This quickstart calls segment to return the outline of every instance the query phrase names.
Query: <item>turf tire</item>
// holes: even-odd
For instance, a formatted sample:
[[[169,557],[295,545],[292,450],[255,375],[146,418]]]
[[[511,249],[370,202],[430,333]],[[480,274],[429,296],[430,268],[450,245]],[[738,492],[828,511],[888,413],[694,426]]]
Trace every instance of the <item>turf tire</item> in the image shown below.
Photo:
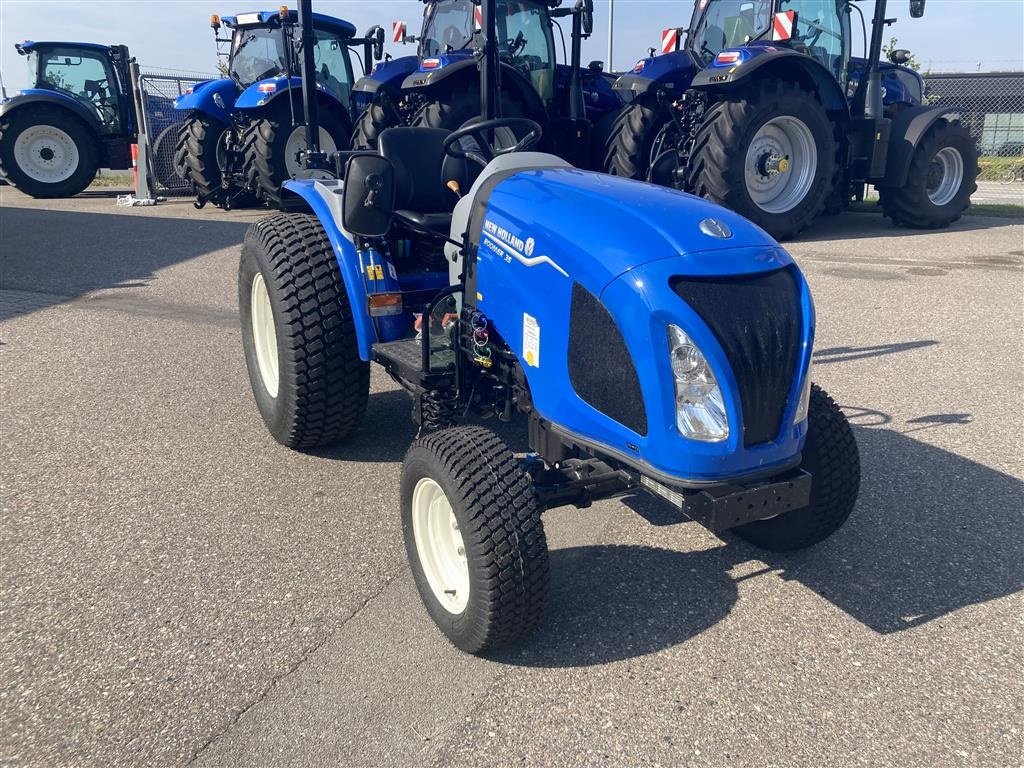
[[[542,621],[549,580],[548,550],[542,520],[530,480],[521,463],[498,436],[483,427],[467,426],[436,431],[416,440],[404,458],[401,482],[401,507],[403,534],[414,579],[430,617],[456,647],[469,653],[481,653],[511,643],[532,631]],[[412,520],[412,496],[420,478],[431,477],[441,488],[452,507],[463,538],[469,568],[470,591],[466,607],[457,616],[445,608],[435,596],[419,560]]]
[[[815,95],[796,83],[775,79],[761,80],[714,103],[709,109],[696,135],[692,152],[687,186],[695,193],[738,212],[780,240],[791,238],[809,225],[823,210],[839,178],[838,147],[830,119]],[[754,202],[747,189],[745,167],[748,147],[760,128],[768,121],[781,116],[798,118],[810,131],[817,156],[815,175],[803,199],[788,211],[770,214]]]
[[[791,551],[805,548],[825,540],[843,525],[853,510],[860,488],[860,469],[859,454],[854,434],[843,412],[827,393],[816,385],[812,385],[808,410],[808,429],[801,467],[813,476],[809,506],[791,511],[766,520],[753,522],[734,529],[735,533],[758,547],[772,551]]]
[[[369,364],[360,359],[352,313],[334,251],[319,221],[312,215],[280,213],[262,219],[249,227],[243,244],[239,272],[239,302],[243,345],[251,384],[257,406],[271,434],[280,443],[293,449],[311,449],[335,443],[350,435],[362,421],[367,405],[369,386]],[[252,284],[257,272],[261,273],[269,294],[277,341],[279,380],[277,397],[272,397],[263,381],[256,358],[251,309]]]
[[[896,225],[920,229],[933,229],[945,227],[959,219],[970,204],[970,197],[977,191],[978,157],[976,146],[968,131],[959,122],[940,119],[930,129],[914,151],[906,183],[902,188],[878,186],[879,200],[884,215],[890,218]],[[931,161],[939,151],[946,147],[952,147],[958,151],[963,161],[963,178],[959,188],[951,200],[943,206],[936,206],[926,192]]]
[[[30,104],[13,110],[0,118],[0,169],[8,183],[34,198],[65,198],[74,196],[91,184],[98,170],[99,152],[95,134],[82,120],[66,109],[50,104]],[[74,142],[78,155],[78,165],[68,178],[58,182],[45,182],[33,178],[19,166],[15,154],[15,144],[18,137],[26,130],[41,125],[49,125],[62,131]]]

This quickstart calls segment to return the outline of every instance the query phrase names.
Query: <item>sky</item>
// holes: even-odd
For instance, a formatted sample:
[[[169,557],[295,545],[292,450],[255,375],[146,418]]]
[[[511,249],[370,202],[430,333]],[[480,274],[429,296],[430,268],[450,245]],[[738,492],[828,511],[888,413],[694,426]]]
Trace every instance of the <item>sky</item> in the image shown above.
[[[212,32],[208,25],[210,13],[229,15],[252,10],[276,8],[279,2],[217,0],[0,0],[0,72],[9,94],[27,84],[25,61],[14,52],[13,43],[28,39],[127,44],[141,66],[204,73],[215,72],[216,60]],[[886,35],[898,37],[900,47],[909,48],[924,67],[942,71],[985,71],[1024,68],[1024,0],[928,0],[925,18],[910,19],[907,0],[889,0],[888,15],[899,19]],[[584,43],[583,61],[608,59],[608,2],[615,2],[614,45],[611,69],[626,70],[652,46],[659,46],[662,27],[686,26],[693,8],[693,0],[596,0],[594,36]],[[389,33],[392,20],[407,20],[411,32],[418,31],[423,8],[421,0],[313,0],[314,11],[349,19],[361,33],[374,23],[383,24]],[[396,56],[414,53],[414,47],[389,43],[386,50]],[[869,20],[873,11],[873,0],[859,2]]]

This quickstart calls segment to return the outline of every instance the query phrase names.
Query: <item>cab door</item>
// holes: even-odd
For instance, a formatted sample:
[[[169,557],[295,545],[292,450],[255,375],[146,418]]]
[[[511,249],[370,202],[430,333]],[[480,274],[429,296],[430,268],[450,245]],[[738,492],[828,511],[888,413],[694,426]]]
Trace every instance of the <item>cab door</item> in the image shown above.
[[[850,38],[849,15],[845,11],[846,3],[841,0],[780,0],[779,11],[797,11],[797,19],[789,45],[808,54],[829,70],[840,84],[845,87],[850,53]]]

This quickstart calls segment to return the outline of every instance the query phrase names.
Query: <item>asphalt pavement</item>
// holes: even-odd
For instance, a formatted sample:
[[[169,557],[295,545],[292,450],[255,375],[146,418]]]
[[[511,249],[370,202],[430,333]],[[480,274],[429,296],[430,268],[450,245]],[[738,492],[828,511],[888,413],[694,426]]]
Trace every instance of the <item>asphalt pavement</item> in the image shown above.
[[[352,440],[329,451],[303,455],[281,448],[267,435],[249,392],[238,328],[236,275],[240,240],[259,212],[196,211],[185,201],[120,210],[108,194],[90,193],[70,201],[34,201],[5,186],[0,189],[0,643],[0,764],[7,766],[917,766],[1020,766],[1023,746],[1024,427],[1024,221],[968,217],[941,233],[899,230],[875,214],[852,213],[823,220],[789,247],[809,277],[817,305],[815,379],[841,403],[855,426],[863,464],[862,494],[849,524],[823,545],[789,557],[766,554],[732,537],[719,538],[640,496],[546,513],[553,592],[546,624],[528,643],[484,659],[459,654],[436,631],[419,603],[401,544],[397,490],[401,458],[413,435],[408,398],[376,370],[365,424]]]

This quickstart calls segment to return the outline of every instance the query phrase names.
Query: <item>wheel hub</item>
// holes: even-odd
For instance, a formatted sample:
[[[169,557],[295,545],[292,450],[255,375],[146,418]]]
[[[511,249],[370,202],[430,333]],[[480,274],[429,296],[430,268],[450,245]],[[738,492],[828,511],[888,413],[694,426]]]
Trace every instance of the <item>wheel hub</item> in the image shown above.
[[[752,201],[763,211],[770,214],[786,213],[803,203],[812,189],[818,166],[816,146],[812,132],[803,121],[793,116],[782,115],[768,121],[758,129],[747,148],[744,174],[747,191]]]
[[[468,602],[470,591],[469,567],[463,538],[451,505],[439,484],[428,476],[419,480],[413,492],[412,507],[412,524],[418,559],[430,588],[438,602],[450,613],[457,615],[464,611]]]
[[[788,156],[781,155],[776,152],[766,152],[757,160],[757,166],[759,174],[764,177],[772,177],[790,171],[790,161]]]
[[[14,142],[14,158],[19,169],[34,181],[52,184],[63,182],[70,178],[79,167],[80,157],[78,149],[72,137],[60,128],[49,125],[34,125],[19,133]]]

